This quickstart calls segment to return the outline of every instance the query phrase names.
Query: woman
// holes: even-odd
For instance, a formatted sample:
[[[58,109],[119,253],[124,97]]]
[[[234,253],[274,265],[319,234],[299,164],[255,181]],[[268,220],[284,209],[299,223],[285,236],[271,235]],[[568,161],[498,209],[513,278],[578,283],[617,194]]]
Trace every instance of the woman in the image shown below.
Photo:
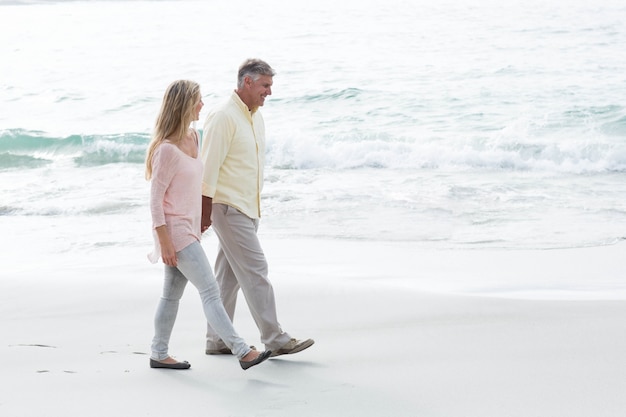
[[[205,253],[200,243],[202,161],[198,158],[199,140],[197,131],[189,127],[191,123],[198,120],[203,104],[198,83],[181,79],[172,83],[166,90],[146,157],[146,179],[151,180],[150,206],[155,238],[155,250],[148,258],[155,264],[160,256],[165,264],[165,282],[162,295],[155,316],[155,334],[152,342],[150,364],[151,368],[190,369],[190,363],[177,361],[168,354],[168,345],[182,295],[188,280],[198,289],[207,320],[239,360],[241,367],[245,370],[264,361],[271,355],[271,351],[258,352],[250,347],[235,331],[222,303],[218,286]]]

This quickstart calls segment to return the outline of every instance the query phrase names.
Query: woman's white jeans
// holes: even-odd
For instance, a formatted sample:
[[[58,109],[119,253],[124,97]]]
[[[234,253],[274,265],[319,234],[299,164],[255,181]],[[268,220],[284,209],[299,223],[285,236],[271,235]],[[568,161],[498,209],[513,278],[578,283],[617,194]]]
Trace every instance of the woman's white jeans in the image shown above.
[[[168,356],[168,345],[177,314],[180,301],[188,280],[198,289],[207,321],[233,353],[239,360],[251,351],[250,347],[236,332],[225,310],[220,296],[220,292],[209,262],[200,242],[194,242],[177,253],[177,267],[165,266],[165,278],[162,296],[158,305],[154,321],[155,333],[151,348],[152,353],[151,357],[156,360],[165,360]]]

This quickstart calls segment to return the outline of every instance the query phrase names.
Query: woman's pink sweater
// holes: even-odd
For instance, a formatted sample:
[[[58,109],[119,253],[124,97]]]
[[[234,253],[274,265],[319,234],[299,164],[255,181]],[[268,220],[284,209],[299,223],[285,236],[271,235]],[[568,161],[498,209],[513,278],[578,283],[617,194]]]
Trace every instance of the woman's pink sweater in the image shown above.
[[[199,157],[193,158],[182,151],[175,145],[164,141],[155,151],[152,161],[152,172],[150,206],[155,247],[153,253],[148,256],[151,262],[156,263],[161,255],[161,250],[158,238],[154,229],[163,225],[167,225],[167,230],[177,253],[195,241],[199,241],[201,236],[202,188],[202,178],[203,164]]]

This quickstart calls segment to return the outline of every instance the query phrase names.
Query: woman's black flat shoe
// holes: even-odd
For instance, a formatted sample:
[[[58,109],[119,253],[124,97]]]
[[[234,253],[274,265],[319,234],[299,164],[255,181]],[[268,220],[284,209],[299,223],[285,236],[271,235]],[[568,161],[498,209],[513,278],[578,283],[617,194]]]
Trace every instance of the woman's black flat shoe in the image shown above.
[[[160,362],[153,359],[150,359],[150,367],[153,368],[175,369],[189,369],[191,365],[186,361],[182,362],[170,363],[172,364]]]
[[[259,356],[255,359],[251,361],[242,361],[240,360],[239,362],[243,370],[247,370],[251,367],[261,363],[270,357],[272,352],[271,353],[270,349],[259,354]]]

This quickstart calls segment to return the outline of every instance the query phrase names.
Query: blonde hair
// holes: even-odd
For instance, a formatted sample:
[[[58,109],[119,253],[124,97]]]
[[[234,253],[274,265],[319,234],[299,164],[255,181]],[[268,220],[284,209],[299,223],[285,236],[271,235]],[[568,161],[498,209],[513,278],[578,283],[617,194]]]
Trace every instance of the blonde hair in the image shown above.
[[[177,80],[170,84],[165,92],[159,113],[157,117],[151,141],[148,147],[146,159],[145,179],[150,180],[152,176],[152,161],[155,151],[161,143],[167,140],[174,144],[176,144],[184,138],[188,131],[189,126],[194,119],[194,113],[196,105],[200,102],[201,98],[199,84],[193,81],[185,80]]]

